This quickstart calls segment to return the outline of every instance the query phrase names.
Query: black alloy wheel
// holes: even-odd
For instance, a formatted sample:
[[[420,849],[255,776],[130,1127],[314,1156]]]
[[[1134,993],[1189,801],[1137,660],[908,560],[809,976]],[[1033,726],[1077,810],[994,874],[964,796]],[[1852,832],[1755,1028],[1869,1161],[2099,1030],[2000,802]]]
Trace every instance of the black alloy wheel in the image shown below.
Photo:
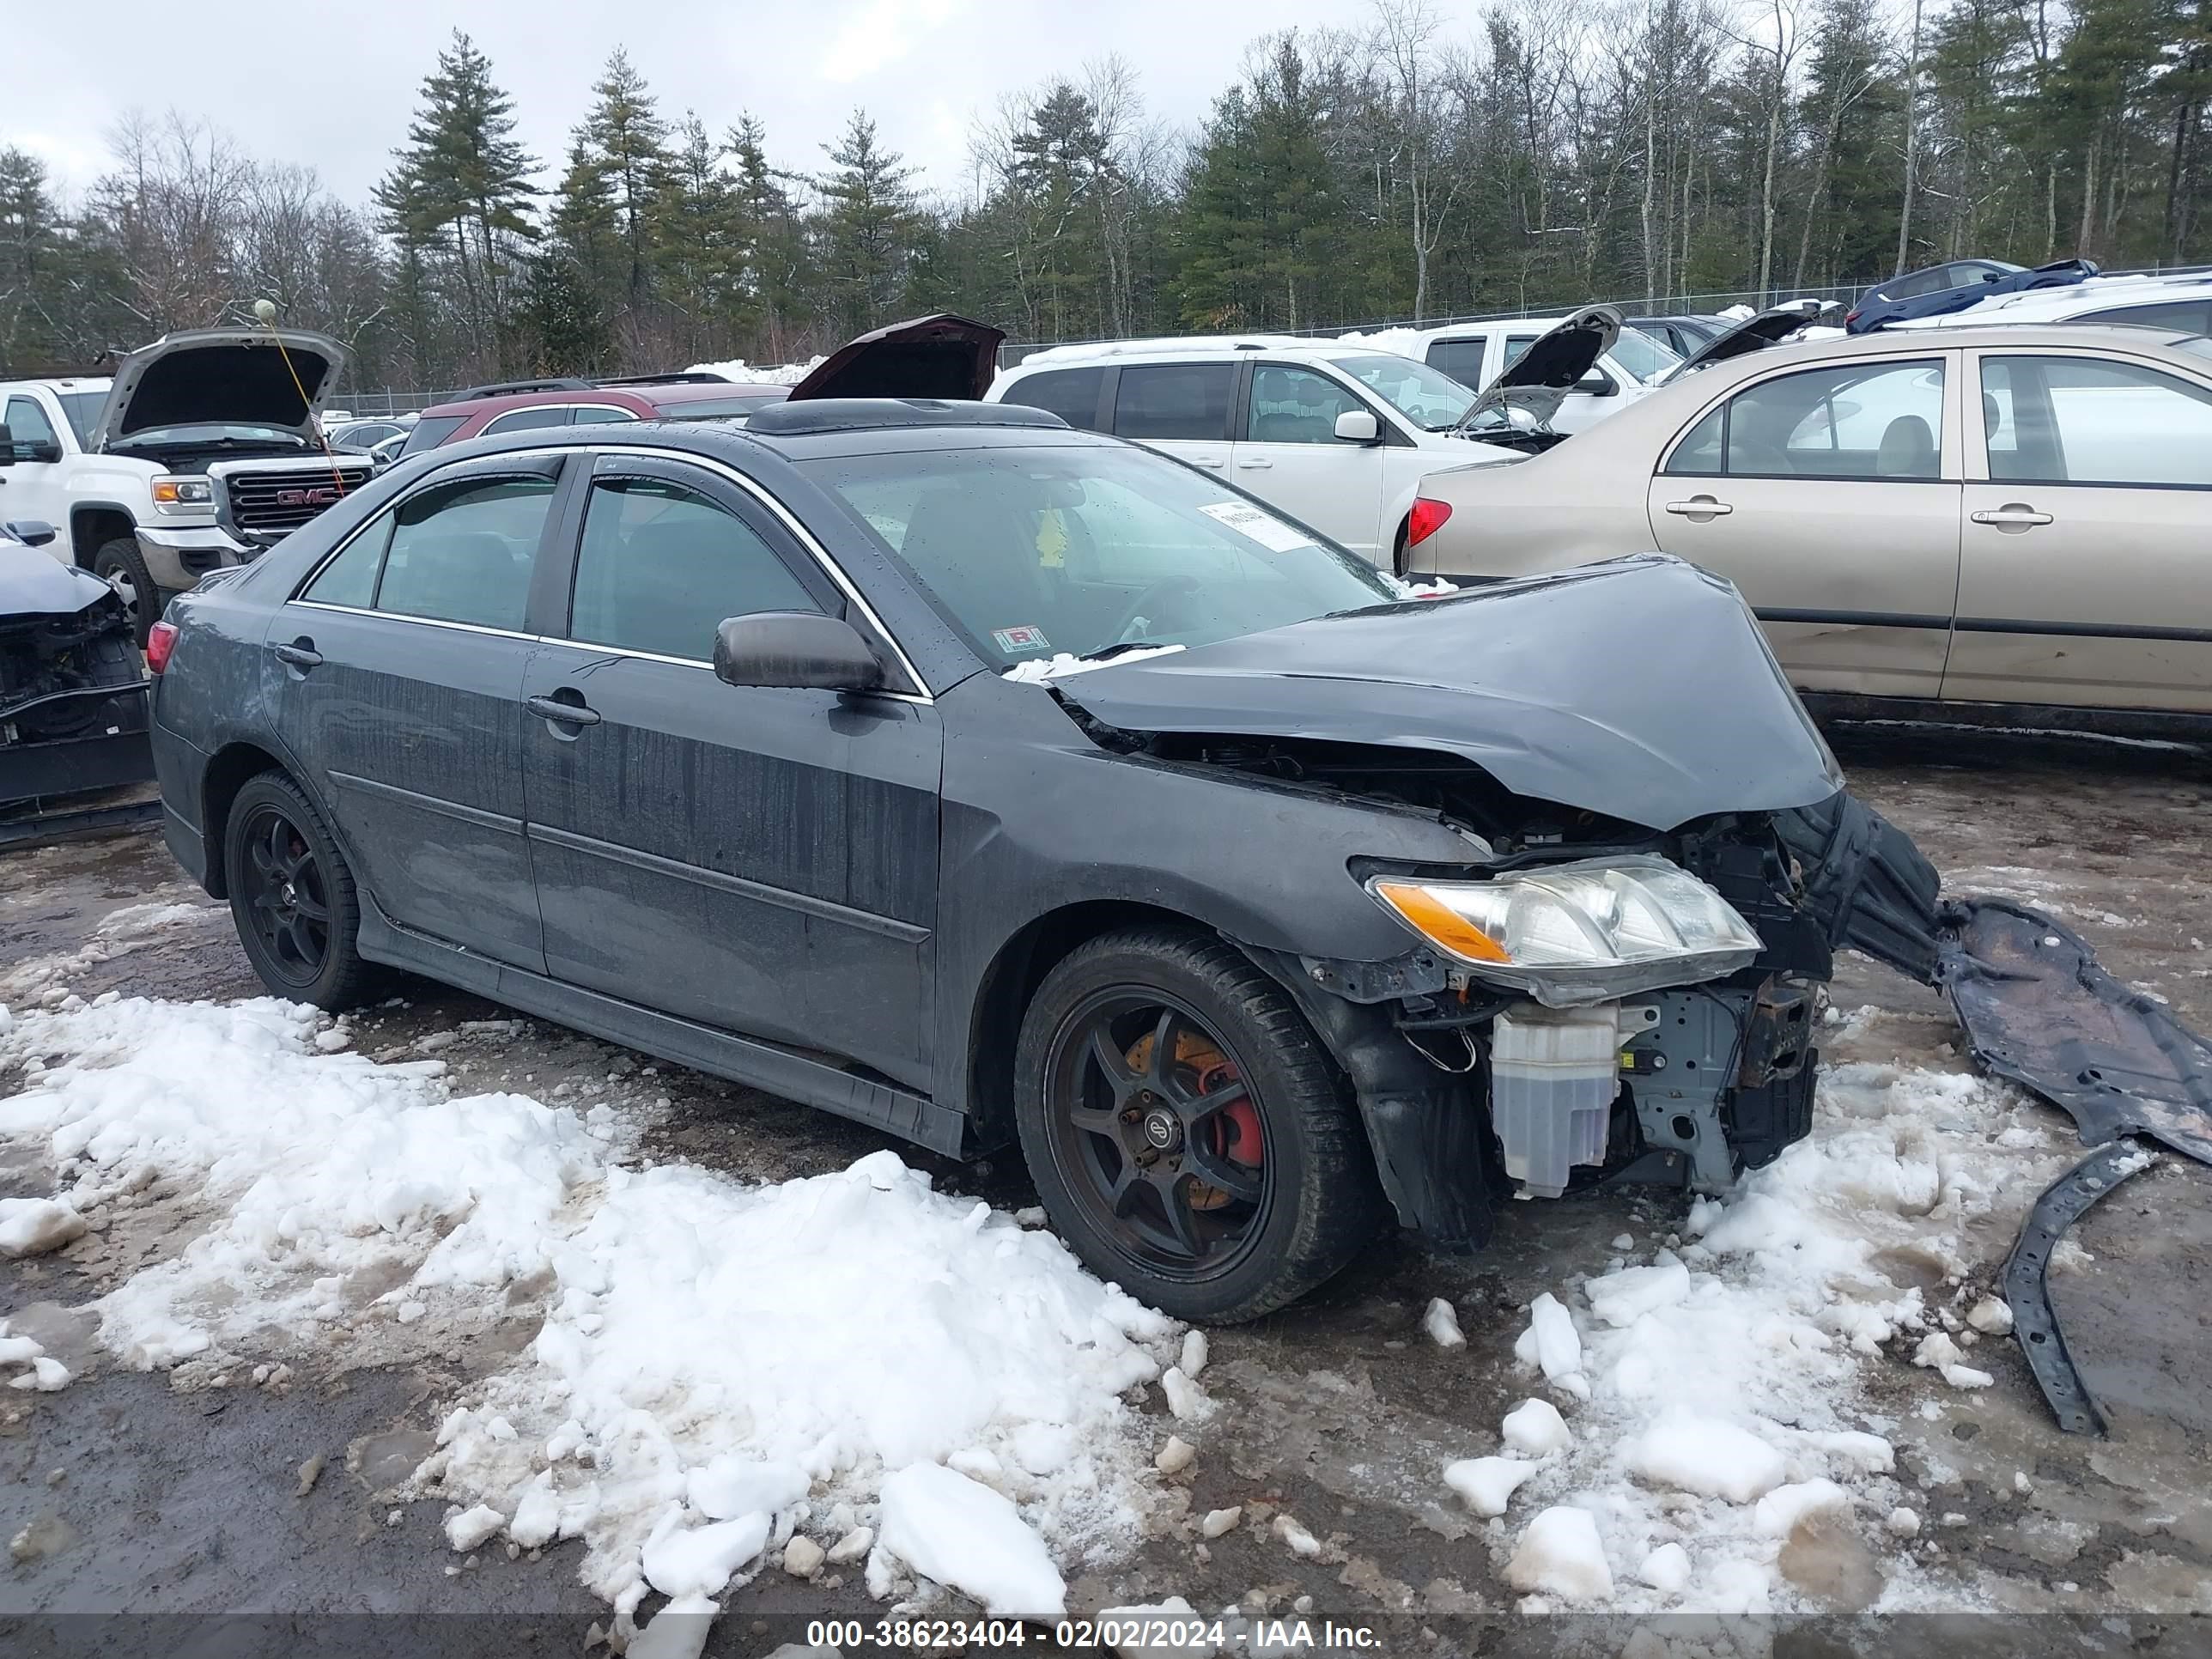
[[[1250,1249],[1270,1200],[1265,1122],[1248,1078],[1219,1036],[1188,1007],[1154,989],[1130,987],[1095,993],[1062,1021],[1048,1064],[1052,1099],[1058,1105],[1054,1151],[1092,1221],[1125,1251],[1166,1276],[1196,1276],[1227,1268]]]
[[[245,896],[252,924],[267,957],[286,983],[307,988],[321,976],[329,959],[331,910],[326,878],[305,835],[280,808],[266,805],[254,811],[246,821],[242,836],[252,886]]]

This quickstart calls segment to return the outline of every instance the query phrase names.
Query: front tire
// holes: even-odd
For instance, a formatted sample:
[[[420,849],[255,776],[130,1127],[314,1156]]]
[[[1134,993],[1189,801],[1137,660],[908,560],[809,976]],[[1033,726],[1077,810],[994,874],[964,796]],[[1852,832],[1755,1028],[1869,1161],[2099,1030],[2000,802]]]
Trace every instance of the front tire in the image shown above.
[[[137,543],[132,538],[118,538],[103,544],[94,555],[93,574],[109,585],[124,601],[137,644],[143,649],[148,641],[153,623],[161,617],[167,597],[150,574]]]
[[[1105,935],[1077,948],[1046,976],[1025,1013],[1016,1058],[1015,1111],[1027,1166],[1058,1231],[1091,1270],[1176,1318],[1222,1324],[1254,1319],[1289,1304],[1342,1269],[1377,1232],[1384,1208],[1364,1133],[1336,1071],[1308,1024],[1278,985],[1228,944],[1197,932],[1146,927]]]
[[[378,971],[357,954],[359,903],[354,879],[333,838],[307,795],[288,778],[273,770],[257,775],[242,787],[231,805],[225,830],[225,868],[234,923],[245,953],[266,987],[275,995],[331,1010],[356,1006],[372,993]]]

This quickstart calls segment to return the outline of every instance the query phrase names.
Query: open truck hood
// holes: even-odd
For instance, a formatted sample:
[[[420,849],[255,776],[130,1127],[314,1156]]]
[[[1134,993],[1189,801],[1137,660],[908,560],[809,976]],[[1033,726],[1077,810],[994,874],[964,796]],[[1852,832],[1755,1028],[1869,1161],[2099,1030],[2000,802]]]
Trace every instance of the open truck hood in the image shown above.
[[[1553,575],[1474,588],[1455,598],[1356,611],[1090,672],[1054,683],[1059,696],[1104,724],[1132,732],[1292,737],[1435,750],[1471,761],[1513,793],[1664,830],[1712,812],[1796,808],[1826,799],[1842,786],[1835,761],[1781,672],[1752,616],[1732,586],[1665,554],[1641,554]]]
[[[238,327],[173,332],[127,355],[116,367],[108,398],[91,435],[90,447],[102,452],[141,433],[179,426],[231,423],[270,428],[295,434],[310,444],[317,441],[316,417],[349,357],[346,349],[328,337],[304,331]]]
[[[1608,306],[1591,306],[1576,313],[1534,341],[1521,356],[1492,379],[1464,415],[1457,429],[1468,435],[1480,436],[1482,424],[1514,424],[1512,411],[1519,410],[1539,428],[1547,428],[1564,399],[1613,346],[1623,325],[1621,313]]]
[[[934,313],[875,329],[842,345],[789,391],[789,401],[866,398],[923,398],[969,401],[982,399],[996,374],[998,347],[1005,337],[1003,331],[950,313]]]

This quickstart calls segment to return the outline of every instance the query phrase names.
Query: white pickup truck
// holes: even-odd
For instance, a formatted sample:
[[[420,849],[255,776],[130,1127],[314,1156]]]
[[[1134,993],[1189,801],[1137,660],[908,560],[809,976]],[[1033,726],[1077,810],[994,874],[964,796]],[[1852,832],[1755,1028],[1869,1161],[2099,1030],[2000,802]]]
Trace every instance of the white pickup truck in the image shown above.
[[[191,587],[209,571],[245,562],[368,481],[372,470],[368,456],[325,453],[316,424],[325,392],[337,378],[348,354],[335,340],[305,331],[237,328],[173,332],[121,359],[112,377],[0,381],[0,521],[46,521],[62,532],[46,550],[106,580],[125,602],[141,641],[172,593]]]

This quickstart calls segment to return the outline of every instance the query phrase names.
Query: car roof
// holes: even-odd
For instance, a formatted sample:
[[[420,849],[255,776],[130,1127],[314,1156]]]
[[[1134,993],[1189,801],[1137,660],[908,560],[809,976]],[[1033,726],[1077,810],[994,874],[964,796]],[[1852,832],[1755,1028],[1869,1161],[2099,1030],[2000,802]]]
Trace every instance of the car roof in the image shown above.
[[[106,392],[112,387],[112,376],[88,377],[38,377],[0,381],[0,387],[9,389],[40,387],[57,392]]]
[[[559,388],[463,398],[434,405],[422,411],[425,416],[466,416],[486,411],[495,415],[517,409],[574,404],[656,408],[707,399],[748,398],[773,401],[787,396],[788,388],[775,385],[739,382],[684,383],[656,385],[610,383],[594,386]]]
[[[1003,372],[1009,379],[1033,370],[1110,363],[1139,364],[1149,362],[1172,362],[1195,357],[1235,357],[1263,354],[1321,359],[1358,353],[1361,348],[1345,346],[1334,340],[1263,334],[1243,334],[1099,342],[1053,347],[1031,354]]]

